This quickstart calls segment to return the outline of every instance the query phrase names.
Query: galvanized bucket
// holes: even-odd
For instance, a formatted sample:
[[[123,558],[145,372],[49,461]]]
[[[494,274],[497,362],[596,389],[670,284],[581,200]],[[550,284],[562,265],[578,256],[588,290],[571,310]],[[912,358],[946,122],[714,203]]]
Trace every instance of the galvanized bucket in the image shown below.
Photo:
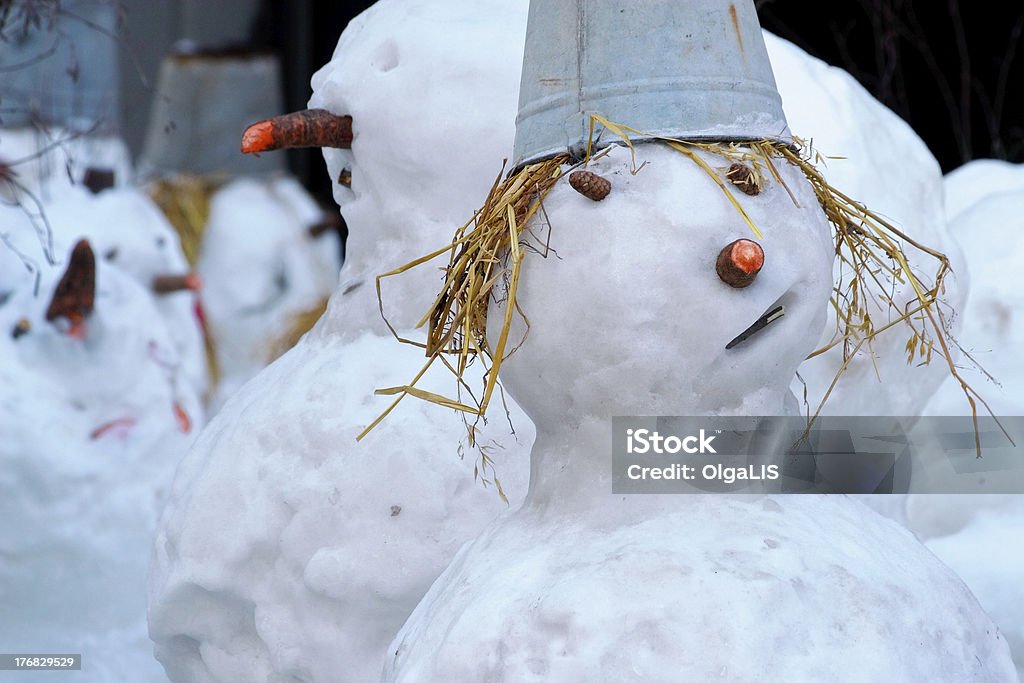
[[[697,140],[749,140],[766,138],[790,142],[790,135],[752,0],[579,0],[533,1],[530,5],[514,154],[515,168],[567,151],[579,156],[588,140],[591,113],[655,136]],[[600,144],[614,143],[619,139],[605,131]],[[643,140],[650,136],[630,134],[632,139]]]
[[[239,152],[239,134],[248,124],[283,113],[280,64],[276,56],[265,52],[251,52],[235,49],[201,49],[189,44],[181,44],[162,62],[157,91],[138,165],[138,174],[147,177],[185,173],[205,175],[260,175],[280,172],[285,169],[285,155],[268,155],[259,159]]]

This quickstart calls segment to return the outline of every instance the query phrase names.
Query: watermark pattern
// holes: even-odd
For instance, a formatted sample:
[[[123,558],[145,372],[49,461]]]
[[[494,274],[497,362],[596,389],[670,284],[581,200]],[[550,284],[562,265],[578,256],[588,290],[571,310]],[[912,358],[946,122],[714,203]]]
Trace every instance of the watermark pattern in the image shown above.
[[[809,428],[805,417],[665,417],[613,417],[613,493],[663,493],[1024,493],[1024,417],[979,418],[977,431],[971,417],[819,417]]]

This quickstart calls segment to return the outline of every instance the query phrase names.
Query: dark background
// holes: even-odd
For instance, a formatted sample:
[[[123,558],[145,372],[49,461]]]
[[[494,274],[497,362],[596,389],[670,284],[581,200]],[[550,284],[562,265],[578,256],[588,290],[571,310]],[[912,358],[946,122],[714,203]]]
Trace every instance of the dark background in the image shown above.
[[[1024,58],[1017,53],[1024,28],[1024,5],[1018,0],[1000,4],[991,0],[840,0],[810,3],[794,0],[756,0],[763,27],[828,62],[846,69],[876,97],[907,121],[923,137],[946,173],[974,158],[997,158],[1024,163]],[[278,50],[286,67],[286,102],[289,110],[304,108],[309,96],[309,78],[316,69],[330,59],[338,37],[350,19],[371,5],[372,1],[318,2],[311,0],[265,0],[254,24],[254,38]],[[291,158],[292,169],[323,199],[330,196],[319,153],[300,149]]]

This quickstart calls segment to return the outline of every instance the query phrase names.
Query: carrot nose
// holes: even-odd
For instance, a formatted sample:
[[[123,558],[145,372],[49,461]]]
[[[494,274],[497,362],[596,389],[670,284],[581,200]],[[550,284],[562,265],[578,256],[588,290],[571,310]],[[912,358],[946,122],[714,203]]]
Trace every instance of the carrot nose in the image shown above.
[[[353,138],[352,127],[352,117],[347,115],[339,116],[323,109],[307,109],[264,120],[251,125],[243,132],[241,148],[242,153],[257,153],[282,149],[308,147],[327,147],[349,149]]]
[[[95,294],[95,257],[88,240],[83,239],[78,241],[72,251],[67,268],[56,288],[46,313],[46,321],[52,321],[62,317],[70,321],[73,328],[79,328],[93,309]]]
[[[166,274],[156,275],[153,279],[151,285],[152,290],[158,294],[167,294],[187,290],[195,292],[199,291],[202,287],[202,281],[199,275],[195,273],[186,273],[184,274]]]
[[[716,261],[716,270],[720,278],[727,284],[735,288],[741,288],[749,286],[754,280],[764,263],[764,253],[760,245],[748,239],[738,239],[724,247],[719,254]]]

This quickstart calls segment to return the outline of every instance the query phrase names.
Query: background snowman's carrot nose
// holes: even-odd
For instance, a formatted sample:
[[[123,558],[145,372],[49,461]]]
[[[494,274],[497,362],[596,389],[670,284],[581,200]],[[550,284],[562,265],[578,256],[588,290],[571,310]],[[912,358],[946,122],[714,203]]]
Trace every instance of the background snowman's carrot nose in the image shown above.
[[[184,274],[163,274],[154,276],[151,285],[152,290],[158,294],[168,294],[185,290],[198,291],[202,288],[202,281],[199,275],[195,273],[186,273]]]
[[[70,321],[72,327],[70,333],[81,330],[85,319],[93,310],[95,291],[95,257],[88,240],[82,239],[77,242],[71,254],[68,266],[56,288],[46,314],[46,321],[53,321],[62,317]]]
[[[351,147],[352,137],[352,116],[339,116],[323,109],[309,109],[279,116],[256,123],[248,127],[243,134],[241,149],[243,153],[256,153],[281,149],[307,147],[329,147],[347,149]]]
[[[721,250],[716,261],[716,270],[720,278],[727,284],[736,288],[748,287],[754,280],[764,263],[764,253],[760,245],[748,239],[738,239]]]

